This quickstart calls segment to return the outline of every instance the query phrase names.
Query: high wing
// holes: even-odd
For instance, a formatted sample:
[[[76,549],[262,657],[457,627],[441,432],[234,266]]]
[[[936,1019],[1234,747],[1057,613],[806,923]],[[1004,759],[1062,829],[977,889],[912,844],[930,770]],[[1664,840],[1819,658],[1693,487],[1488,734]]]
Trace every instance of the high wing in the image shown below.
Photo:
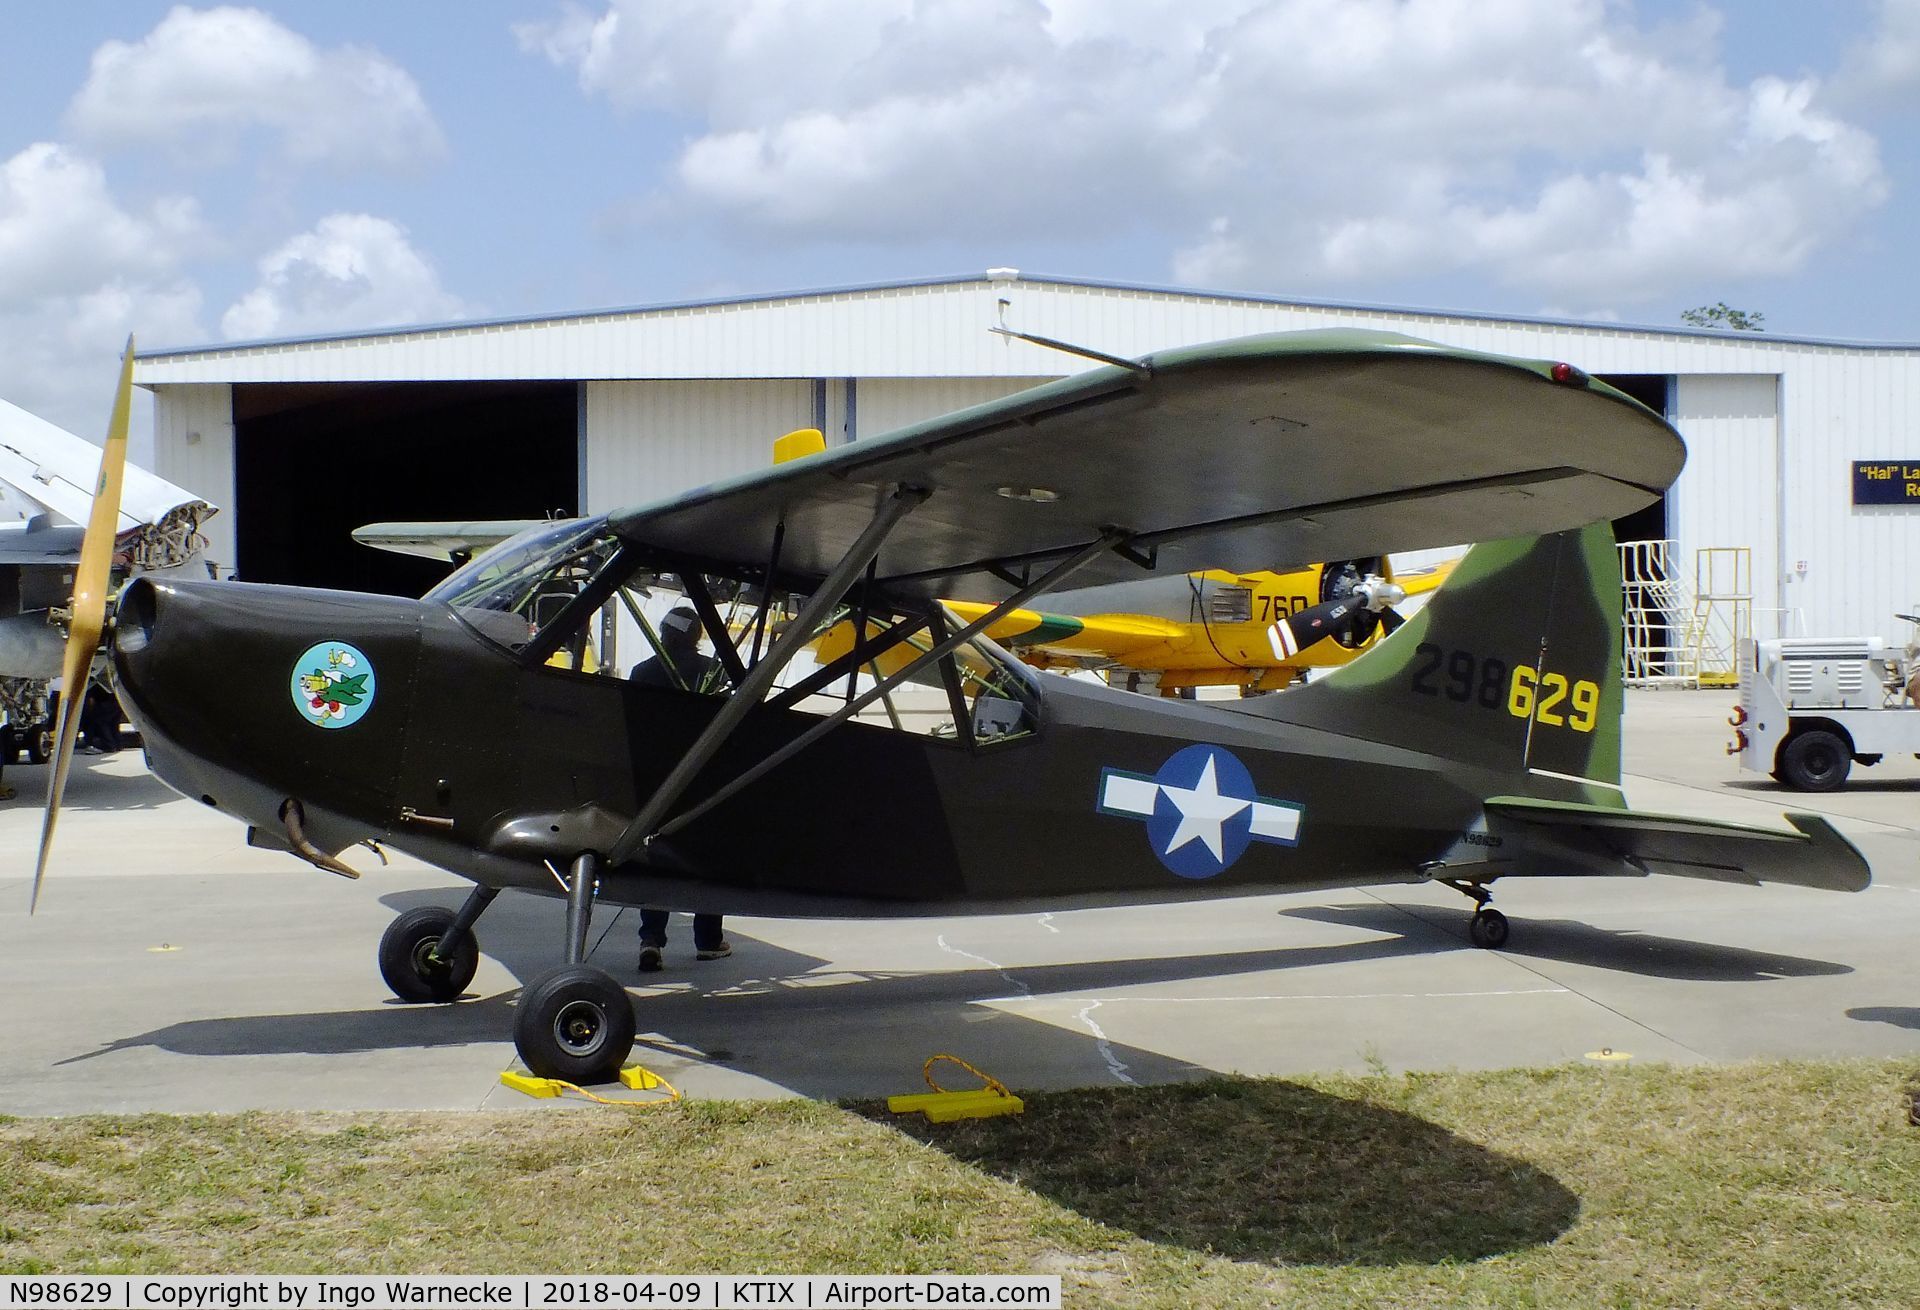
[[[897,487],[928,495],[890,534],[876,562],[876,580],[894,597],[1006,596],[1043,567],[1108,538],[1122,543],[1077,574],[1076,586],[1125,581],[1153,572],[1282,569],[1321,560],[1452,545],[1489,536],[1546,533],[1628,513],[1648,503],[1680,473],[1685,448],[1655,413],[1569,366],[1480,354],[1393,334],[1342,330],[1260,336],[1149,355],[1132,368],[1109,366],[937,419],[613,515],[613,527],[628,541],[708,572],[748,578],[772,571],[777,584],[802,593],[830,572]]]

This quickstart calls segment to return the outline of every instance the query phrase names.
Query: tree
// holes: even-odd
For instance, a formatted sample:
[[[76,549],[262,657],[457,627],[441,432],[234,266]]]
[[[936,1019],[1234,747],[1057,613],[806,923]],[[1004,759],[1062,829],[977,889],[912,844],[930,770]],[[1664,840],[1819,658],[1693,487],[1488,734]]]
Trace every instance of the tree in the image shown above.
[[[1750,312],[1733,308],[1722,301],[1710,306],[1702,306],[1682,311],[1681,318],[1685,323],[1698,327],[1763,332],[1764,313]]]

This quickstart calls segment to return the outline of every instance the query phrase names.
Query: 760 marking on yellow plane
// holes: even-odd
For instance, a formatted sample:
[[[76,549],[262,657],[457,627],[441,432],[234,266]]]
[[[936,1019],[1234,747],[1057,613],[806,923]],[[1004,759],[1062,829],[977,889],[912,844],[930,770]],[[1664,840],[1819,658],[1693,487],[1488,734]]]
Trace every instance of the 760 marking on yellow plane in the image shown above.
[[[1458,703],[1475,703],[1485,709],[1496,709],[1503,703],[1513,717],[1533,720],[1544,727],[1565,727],[1588,734],[1597,727],[1601,688],[1592,680],[1572,680],[1560,672],[1521,665],[1510,667],[1499,658],[1478,656],[1467,650],[1448,651],[1432,643],[1418,645],[1411,689],[1420,694],[1445,697]]]

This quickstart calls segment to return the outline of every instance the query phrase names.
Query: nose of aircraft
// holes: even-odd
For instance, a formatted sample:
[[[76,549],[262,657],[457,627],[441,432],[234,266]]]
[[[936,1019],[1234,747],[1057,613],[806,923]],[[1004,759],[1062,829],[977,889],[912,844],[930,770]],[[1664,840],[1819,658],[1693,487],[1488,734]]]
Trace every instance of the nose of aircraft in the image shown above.
[[[176,790],[266,829],[278,828],[285,800],[300,800],[316,842],[338,849],[386,830],[393,818],[395,785],[404,749],[420,635],[421,604],[397,598],[236,583],[160,581],[140,577],[122,590],[111,653],[123,706],[143,737],[152,770]]]

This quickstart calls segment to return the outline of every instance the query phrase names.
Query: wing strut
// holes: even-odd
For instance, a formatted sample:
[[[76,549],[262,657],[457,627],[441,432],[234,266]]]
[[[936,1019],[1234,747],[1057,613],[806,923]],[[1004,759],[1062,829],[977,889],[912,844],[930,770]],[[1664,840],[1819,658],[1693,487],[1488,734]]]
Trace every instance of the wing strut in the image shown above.
[[[610,863],[617,865],[628,861],[672,805],[766,693],[779,674],[812,637],[817,626],[879,552],[891,531],[905,516],[927,499],[930,493],[923,488],[900,486],[885,500],[843,558],[824,579],[799,614],[775,642],[764,659],[745,672],[726,703],[619,836],[609,853]]]
[[[1125,534],[1112,529],[962,629],[948,634],[942,622],[935,628],[945,636],[903,668],[883,679],[876,679],[876,685],[809,727],[807,731],[754,764],[698,804],[661,826],[652,836],[664,837],[670,835],[774,769],[936,660],[944,659],[962,644],[983,632],[990,624],[1107,552],[1125,544]],[[956,726],[964,726],[964,717],[957,708]],[[958,689],[949,683],[950,696]]]

